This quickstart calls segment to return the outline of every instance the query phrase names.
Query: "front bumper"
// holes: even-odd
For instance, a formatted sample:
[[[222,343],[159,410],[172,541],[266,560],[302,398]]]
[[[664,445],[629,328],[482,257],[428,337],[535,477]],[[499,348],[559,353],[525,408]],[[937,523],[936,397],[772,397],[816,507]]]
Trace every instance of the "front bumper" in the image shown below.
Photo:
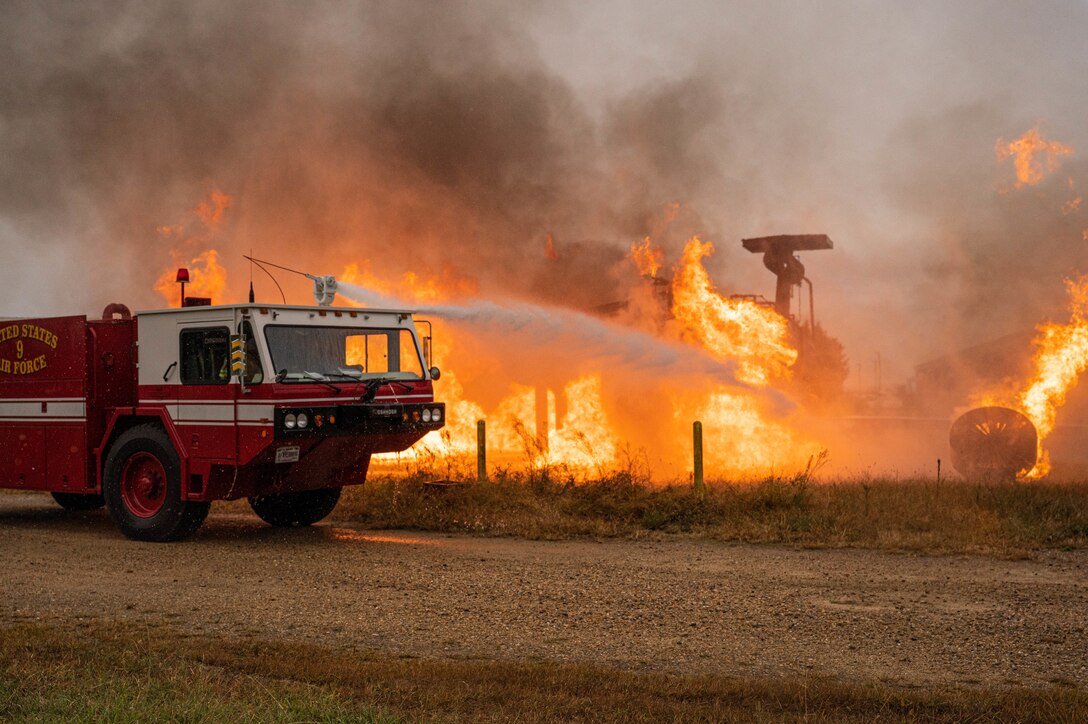
[[[276,439],[290,440],[343,435],[359,436],[364,435],[411,435],[421,437],[426,433],[443,428],[445,421],[445,403],[425,403],[390,404],[382,403],[360,403],[326,406],[276,408],[274,419]],[[287,427],[288,416],[293,415],[297,421],[299,413],[306,414],[307,427]]]

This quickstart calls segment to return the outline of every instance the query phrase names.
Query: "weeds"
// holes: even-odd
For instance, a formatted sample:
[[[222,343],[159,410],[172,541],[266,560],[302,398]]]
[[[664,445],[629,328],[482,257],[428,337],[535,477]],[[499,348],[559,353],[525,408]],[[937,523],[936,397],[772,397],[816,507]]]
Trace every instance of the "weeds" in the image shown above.
[[[676,535],[726,541],[784,543],[811,546],[845,546],[935,552],[983,552],[1009,556],[1046,548],[1088,548],[1088,483],[993,483],[874,479],[818,483],[812,479],[824,459],[817,455],[799,474],[738,483],[710,480],[702,497],[689,484],[654,485],[639,473],[637,462],[590,479],[580,479],[561,466],[537,466],[528,470],[496,469],[487,482],[468,482],[454,490],[432,491],[424,483],[426,475],[374,478],[362,487],[347,489],[338,514],[372,528],[399,528],[550,539],[576,537],[640,537],[648,535]]]
[[[93,721],[390,721],[784,721],[829,722],[934,721],[1084,721],[1088,716],[1088,698],[1082,690],[1065,684],[1039,689],[960,689],[937,687],[920,690],[822,677],[746,678],[718,675],[679,675],[547,662],[487,661],[401,658],[386,654],[299,643],[196,636],[161,626],[133,632],[131,624],[50,622],[0,624],[0,720]]]

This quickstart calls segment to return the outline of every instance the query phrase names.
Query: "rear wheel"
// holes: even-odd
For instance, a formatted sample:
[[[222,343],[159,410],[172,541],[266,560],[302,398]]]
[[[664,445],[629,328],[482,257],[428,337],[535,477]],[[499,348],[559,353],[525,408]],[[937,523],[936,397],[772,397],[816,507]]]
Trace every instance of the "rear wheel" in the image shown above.
[[[96,494],[84,494],[60,492],[54,492],[50,494],[60,506],[66,510],[74,512],[88,511],[97,509],[103,506],[105,501],[102,495]]]
[[[331,513],[338,501],[341,494],[341,487],[316,490],[254,496],[247,499],[256,514],[270,525],[278,527],[301,527],[310,525],[324,518]]]
[[[181,466],[177,453],[165,432],[157,425],[139,425],[123,433],[111,448],[104,467],[104,498],[111,515],[123,533],[130,538],[143,541],[162,542],[180,540],[194,533],[204,521],[211,503],[186,501],[181,499]]]

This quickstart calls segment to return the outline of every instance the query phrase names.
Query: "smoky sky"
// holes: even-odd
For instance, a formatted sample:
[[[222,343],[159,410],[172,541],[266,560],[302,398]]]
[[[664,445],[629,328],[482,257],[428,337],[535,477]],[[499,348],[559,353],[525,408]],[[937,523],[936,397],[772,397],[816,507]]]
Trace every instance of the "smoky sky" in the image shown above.
[[[891,375],[948,350],[1012,332],[1062,314],[1062,278],[1084,270],[1086,210],[1062,213],[1065,202],[1087,189],[1083,38],[1088,9],[1081,3],[756,3],[50,2],[11,2],[0,11],[0,315],[94,313],[111,300],[142,308],[159,305],[152,281],[176,261],[158,227],[178,223],[215,188],[234,198],[219,229],[183,253],[218,248],[234,294],[244,294],[247,252],[316,273],[339,273],[351,261],[396,280],[407,272],[456,280],[463,292],[585,309],[622,299],[637,278],[624,259],[631,244],[650,234],[674,262],[686,238],[697,233],[717,246],[708,266],[723,291],[772,293],[773,277],[738,244],[743,237],[785,233],[828,233],[837,249],[802,256],[816,287],[818,317],[858,365],[882,352]],[[997,138],[1013,139],[1034,126],[1077,150],[1038,187],[1012,189],[1012,164],[994,156]]]

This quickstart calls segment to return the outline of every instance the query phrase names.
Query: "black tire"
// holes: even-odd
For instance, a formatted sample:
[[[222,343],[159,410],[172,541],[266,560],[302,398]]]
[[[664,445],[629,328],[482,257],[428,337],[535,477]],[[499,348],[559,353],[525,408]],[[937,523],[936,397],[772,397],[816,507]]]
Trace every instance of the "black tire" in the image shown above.
[[[79,512],[95,510],[102,507],[105,503],[103,496],[99,494],[84,494],[60,492],[53,492],[51,494],[55,501],[63,508],[68,511],[75,512]]]
[[[341,495],[341,487],[277,494],[259,495],[248,498],[248,502],[256,514],[266,522],[275,527],[301,527],[308,526],[323,519],[333,511]]]
[[[181,500],[181,467],[178,455],[165,431],[157,425],[142,424],[123,432],[111,447],[103,471],[103,491],[106,505],[112,517],[124,535],[135,540],[154,542],[165,542],[181,540],[191,535],[201,526],[209,511],[210,503]],[[155,493],[146,497],[150,502],[140,509],[141,500],[132,493],[132,469],[133,465],[143,465],[160,473],[155,482]]]

